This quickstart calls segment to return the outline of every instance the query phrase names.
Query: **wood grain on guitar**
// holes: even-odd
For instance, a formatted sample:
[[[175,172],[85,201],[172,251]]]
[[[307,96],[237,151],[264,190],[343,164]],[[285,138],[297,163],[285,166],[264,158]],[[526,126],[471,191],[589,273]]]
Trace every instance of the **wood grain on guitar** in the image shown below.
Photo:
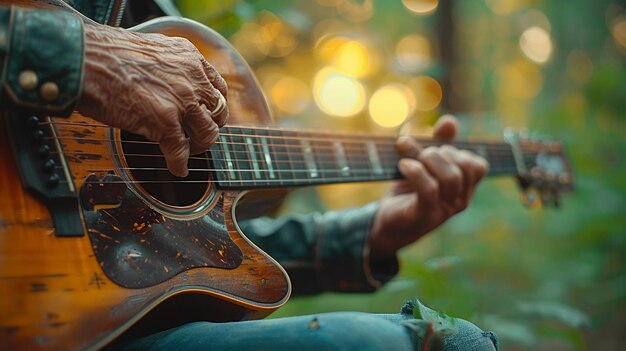
[[[0,344],[9,349],[81,349],[103,347],[148,313],[170,313],[167,318],[152,318],[172,323],[151,328],[168,327],[197,318],[223,321],[263,317],[287,302],[291,289],[289,279],[282,267],[245,238],[237,226],[234,210],[245,189],[262,189],[360,181],[396,180],[400,176],[395,165],[400,157],[395,151],[393,138],[303,132],[266,128],[271,122],[269,111],[259,86],[246,63],[224,38],[200,24],[185,19],[163,18],[146,23],[132,30],[185,37],[195,44],[229,83],[228,102],[233,126],[222,128],[220,140],[206,153],[192,157],[189,177],[182,179],[169,176],[156,145],[103,125],[77,113],[69,119],[41,117],[39,123],[54,129],[54,135],[45,137],[59,143],[51,151],[65,162],[71,179],[61,179],[60,183],[71,181],[75,186],[87,232],[78,237],[58,237],[48,210],[36,197],[21,186],[22,181],[9,138],[14,137],[6,126],[4,113],[0,127],[0,244],[0,339]],[[571,188],[572,178],[561,148],[552,144],[475,142],[456,145],[482,154],[491,162],[491,175],[507,174],[524,178],[527,184],[550,194]]]

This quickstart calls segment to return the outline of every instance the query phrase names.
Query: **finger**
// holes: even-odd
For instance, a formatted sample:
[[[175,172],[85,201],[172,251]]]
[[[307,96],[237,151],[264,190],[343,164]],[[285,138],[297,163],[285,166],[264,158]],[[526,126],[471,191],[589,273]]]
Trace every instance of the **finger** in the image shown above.
[[[228,120],[229,116],[229,111],[227,103],[221,92],[209,84],[209,86],[199,91],[199,100],[200,104],[204,104],[207,108],[214,122],[220,127],[226,124]]]
[[[219,134],[219,129],[217,124],[212,119],[205,105],[195,104],[189,108],[183,120],[183,127],[189,139],[190,147],[190,153],[193,155],[207,150],[216,140]]]
[[[221,94],[225,97],[227,97],[228,90],[226,81],[223,78],[211,64],[202,56],[201,60],[203,67],[208,79],[215,88],[220,91]]]
[[[188,174],[188,168],[187,164],[190,153],[190,148],[189,141],[180,130],[179,131],[168,135],[161,140],[159,146],[165,158],[168,170],[174,175],[180,177],[186,177]]]
[[[406,159],[401,159],[398,165],[400,172],[406,179],[406,183],[412,185],[416,192],[418,201],[416,210],[423,211],[428,211],[439,206],[439,185],[422,163],[414,159],[404,158]]]
[[[458,150],[452,147],[442,147],[442,152],[459,167],[463,175],[462,179],[463,181],[461,189],[454,204],[460,209],[465,208],[473,192],[478,175],[478,171],[475,166],[473,158],[469,152],[462,150]]]
[[[419,153],[422,149],[421,145],[413,138],[409,136],[400,136],[396,141],[396,148],[402,156],[416,159]]]
[[[451,141],[457,136],[458,132],[458,120],[452,115],[447,114],[442,116],[441,116],[434,126],[433,134],[433,138],[445,141]]]
[[[439,184],[440,195],[443,201],[453,203],[463,189],[463,174],[459,167],[442,152],[441,148],[433,147],[428,147],[421,152],[418,159],[423,164],[436,180]]]
[[[488,163],[484,158],[480,157],[473,153],[465,150],[457,150],[457,152],[451,152],[448,154],[451,159],[452,157],[463,173],[465,192],[466,190],[466,198],[468,202],[474,191],[477,184],[488,172]]]

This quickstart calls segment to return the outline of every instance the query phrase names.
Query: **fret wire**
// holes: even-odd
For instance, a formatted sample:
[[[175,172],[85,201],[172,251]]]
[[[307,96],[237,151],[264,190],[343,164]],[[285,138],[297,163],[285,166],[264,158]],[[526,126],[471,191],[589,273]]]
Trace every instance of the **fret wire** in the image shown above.
[[[243,179],[245,178],[241,176],[242,174],[242,169],[243,169],[240,164],[241,161],[240,161],[239,157],[235,157],[235,159],[237,174],[239,175],[238,178],[243,185],[244,181],[247,181],[247,179]],[[231,146],[233,143],[233,137],[238,135],[234,134],[225,134],[225,136],[227,136],[231,143]],[[237,153],[235,153],[235,156],[237,156]]]
[[[289,160],[289,165],[292,176],[292,179],[297,179],[295,169],[294,170],[295,161],[294,161],[296,156],[292,156],[292,152],[293,148],[289,147],[288,140],[286,139],[282,139],[283,143],[284,141],[284,147],[286,151],[287,149],[287,156]]]

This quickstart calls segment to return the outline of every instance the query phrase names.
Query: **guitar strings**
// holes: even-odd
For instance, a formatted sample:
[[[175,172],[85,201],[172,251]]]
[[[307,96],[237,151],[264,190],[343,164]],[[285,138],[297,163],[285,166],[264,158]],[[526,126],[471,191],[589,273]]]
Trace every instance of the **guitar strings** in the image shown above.
[[[360,157],[360,158],[351,157],[350,159],[346,159],[346,166],[356,168],[360,167],[365,168],[372,173],[372,162],[367,158]],[[255,160],[235,158],[203,157],[192,156],[188,159],[203,161],[223,161],[227,163],[251,163]],[[495,156],[491,158],[491,168],[497,168],[502,167],[515,166],[515,160],[509,157],[505,158]],[[331,171],[329,170],[341,171],[336,159],[326,158],[322,159],[318,158],[315,162],[315,166],[331,166],[331,168],[322,168],[322,170]],[[296,160],[276,159],[272,159],[271,165],[276,165],[279,167],[274,171],[283,170],[279,165],[294,165],[301,164],[308,165],[305,159]],[[113,156],[122,157],[148,157],[157,158],[160,160],[166,158],[161,154],[125,154],[121,155],[116,153],[112,153]],[[388,162],[385,161],[393,161],[391,163],[395,164],[402,158],[395,154],[389,158],[381,162],[381,166]],[[64,154],[71,155],[85,155],[100,156],[100,154],[80,152],[64,152]],[[255,161],[258,164],[267,164],[263,157]],[[80,160],[87,163],[90,158],[85,158]],[[50,153],[58,154],[58,152],[54,151]],[[143,168],[134,168],[138,170]],[[205,169],[208,170],[215,170],[213,169]]]
[[[269,135],[221,133],[222,136],[260,139],[289,141],[294,140],[321,141],[331,145],[304,145],[300,142],[296,144],[283,144],[248,142],[218,141],[214,144],[232,146],[243,146],[244,150],[232,149],[233,155],[243,152],[260,156],[261,164],[265,153],[253,148],[252,152],[247,148],[251,145],[265,147],[271,146],[284,148],[287,152],[269,151],[273,155],[285,154],[289,156],[309,148],[318,156],[315,165],[319,166],[315,171],[319,173],[336,173],[342,171],[336,168],[337,162],[332,156],[328,159],[320,159],[317,152],[325,149],[338,150],[334,146],[332,137],[340,137],[345,144],[340,147],[345,151],[357,150],[357,157],[367,155],[362,147],[354,147],[349,144],[364,144],[362,137],[384,140],[384,142],[377,141],[374,145],[383,149],[377,149],[378,156],[385,159],[388,157],[398,159],[402,157],[396,150],[395,137],[335,133],[318,137],[311,134],[305,135],[300,131],[293,131],[300,134],[296,137]],[[396,167],[376,170],[386,174],[374,175],[371,169],[371,161],[361,160],[368,167],[367,171],[358,169],[360,163],[355,164],[352,157],[345,157],[350,159],[350,166],[357,168],[350,168],[350,178],[342,177],[316,177],[312,179],[261,179],[223,180],[218,182],[223,184],[264,183],[275,183],[281,185],[286,183],[301,184],[320,182],[334,182],[378,180],[386,180],[390,175],[400,175]],[[279,167],[279,163],[295,164],[293,160],[272,159],[272,164],[276,164],[278,168],[274,170],[265,169],[191,168],[189,172],[205,172],[209,171],[234,172],[253,172],[257,174],[274,172],[278,174],[290,173],[294,175],[298,173],[311,173],[311,169],[292,169],[286,170]],[[470,145],[489,149],[492,162],[503,157],[510,161],[512,152],[510,144],[498,142],[482,142],[460,141],[453,144],[455,146]],[[105,139],[66,137],[47,137],[47,139],[69,139],[87,142],[117,142],[129,144],[136,144],[159,145],[151,141]],[[211,180],[138,180],[131,183],[191,183],[206,182]],[[239,162],[250,162],[254,160],[241,160],[236,157],[230,159],[224,158],[190,156],[190,159],[208,161],[208,160],[232,162],[238,165]],[[496,171],[516,174],[518,170],[515,164],[505,166],[492,164],[490,173]],[[63,122],[44,122],[40,124],[62,124],[76,127],[87,126],[103,128],[111,128],[104,125]],[[118,169],[127,170],[156,171],[167,171],[167,168],[144,167],[127,167]],[[152,157],[165,158],[162,154],[131,154],[125,156]],[[430,139],[417,140],[423,144],[439,145],[443,143]],[[78,168],[99,171],[88,165],[73,165],[72,168]],[[64,154],[89,155],[83,152],[66,152]],[[280,129],[262,129],[269,131],[287,131]],[[359,172],[367,173],[366,177],[358,176]],[[334,165],[332,169],[322,168],[328,165]],[[101,169],[100,171],[112,171],[114,169]],[[130,181],[119,181],[119,183],[127,183]],[[297,162],[306,163],[304,159]],[[376,177],[384,175],[382,179]]]
[[[265,153],[262,149],[267,146],[268,147],[285,149],[285,152],[270,150],[269,154],[276,155],[292,155],[297,152],[302,152],[309,148],[313,154],[318,154],[321,150],[322,152],[330,150],[336,153],[337,149],[331,146],[309,145],[295,144],[245,143],[216,141],[214,145],[238,146],[242,146],[245,150],[238,150],[234,148],[229,151],[233,154],[242,153],[264,157]],[[471,148],[464,148],[460,145],[454,144],[451,146],[457,146],[458,149],[479,152],[487,152],[490,158],[502,155],[508,158],[514,154],[511,148],[498,148],[488,147],[482,148],[478,145],[476,151]],[[396,149],[395,144],[389,144],[385,145],[377,144],[378,148],[376,154],[387,157],[403,157]],[[67,137],[45,137],[44,140],[71,140],[82,141],[86,143],[95,142],[118,142],[113,139],[98,139]],[[369,150],[365,147],[342,147],[342,151],[354,152],[358,155],[363,154],[369,155]],[[122,141],[123,144],[142,144],[158,146],[158,143],[149,141]],[[252,153],[249,149],[250,145],[257,146]],[[537,156],[532,153],[524,151],[525,155]],[[329,157],[336,157],[334,154]],[[321,157],[327,155],[317,155]],[[476,144],[468,144],[473,146]],[[207,152],[212,152],[208,149]]]
[[[256,157],[259,162],[265,162],[265,153],[261,150],[255,150],[254,153],[247,150],[229,150],[230,158],[221,156],[224,152],[220,151],[218,156],[215,152],[205,151],[212,154],[212,157],[190,156],[190,159],[210,161],[217,161],[232,162],[236,161],[249,162],[253,162],[252,158]],[[286,152],[272,151],[270,153],[273,157],[271,163],[307,163],[305,158],[302,155],[298,156],[298,152],[303,153],[307,147],[301,146],[293,146],[295,147],[286,149]],[[345,155],[345,160],[351,164],[357,163],[371,164],[371,155],[363,149],[356,149],[357,152],[349,155]],[[500,152],[493,150],[489,152],[489,159],[493,166],[497,163],[510,162],[514,162],[513,153],[509,150]],[[387,160],[392,160],[395,162],[404,157],[398,153],[395,149],[384,148],[379,150],[376,154],[383,164]],[[320,154],[318,149],[312,148],[311,152],[316,158],[316,163],[320,161],[337,164],[337,155],[328,153],[324,154]],[[136,156],[143,157],[151,157],[166,158],[162,153],[148,154],[142,154],[124,153],[123,156],[128,157]],[[94,153],[68,151],[63,154],[88,155],[102,155]],[[524,159],[535,158],[536,154],[526,153]],[[276,156],[286,156],[287,159],[276,158]],[[244,159],[240,156],[242,153],[247,156]],[[120,154],[113,153],[113,155],[120,157]],[[222,144],[220,141],[215,144]]]
[[[301,149],[309,147],[313,150],[323,150],[325,149],[336,150],[336,147],[330,141],[326,140],[329,145],[322,145],[318,144],[304,145],[300,143],[294,144],[283,144],[256,142],[250,143],[246,142],[220,141],[219,139],[213,143],[219,145],[231,145],[236,146],[241,145],[247,147],[250,145],[264,147],[268,147],[292,149]],[[512,153],[511,146],[507,144],[499,145],[483,145],[482,143],[464,142],[455,142],[450,145],[460,149],[472,150],[474,148],[487,150],[493,152],[499,152]],[[114,143],[119,141],[115,139],[105,138],[85,138],[60,136],[58,137],[44,137],[44,140],[72,140],[81,141],[87,143],[97,142]],[[341,145],[343,150],[352,151],[350,150],[364,151],[368,149],[360,146],[366,146],[367,144],[360,140],[354,140],[352,141],[343,141],[348,145]],[[120,140],[120,144],[137,144],[154,145],[159,146],[158,142],[149,141],[127,140]],[[375,147],[391,147],[395,150],[396,146],[395,142],[391,143],[375,143]],[[444,143],[436,143],[428,144],[425,142],[421,142],[425,147],[432,146],[437,146],[444,145]],[[313,139],[301,138],[292,138],[288,140],[305,140],[309,141]],[[269,137],[266,139],[285,139],[283,138],[277,138]],[[255,138],[263,138],[256,135]],[[358,144],[356,147],[354,144]]]
[[[376,139],[381,139],[385,142],[376,142],[376,145],[395,145],[395,141],[397,137],[353,133],[352,134],[336,132],[324,132],[324,136],[321,132],[307,131],[301,131],[286,129],[266,129],[260,128],[252,129],[248,127],[228,126],[222,129],[227,131],[236,128],[255,130],[263,130],[273,132],[292,132],[300,135],[291,136],[269,135],[226,133],[223,132],[219,135],[226,136],[260,138],[291,141],[292,140],[304,140],[313,141],[332,142],[331,137],[337,137],[345,139],[349,142],[363,144],[363,138]],[[454,141],[452,145],[478,145],[488,147],[500,147],[506,150],[510,150],[510,144],[497,141]],[[104,128],[112,128],[105,125],[64,122],[42,122],[39,124],[65,125],[69,125],[73,127],[79,127],[84,126]],[[441,145],[446,143],[434,139],[420,138],[414,139],[424,144]],[[121,140],[122,143],[132,143],[157,144],[157,142],[147,141]],[[117,140],[105,139],[74,138],[78,140],[105,141],[111,142]],[[290,146],[295,144],[269,144],[267,145]],[[59,137],[59,139],[64,139],[68,137]],[[258,146],[263,144],[254,144]]]
[[[323,141],[327,141],[331,137],[349,137],[362,139],[363,138],[369,138],[391,140],[395,140],[398,136],[389,136],[377,134],[369,134],[365,132],[322,131],[306,129],[294,129],[278,127],[271,127],[258,126],[252,127],[248,126],[226,125],[219,130],[228,131],[232,129],[246,129],[252,132],[259,131],[287,133],[297,134],[293,137],[283,137],[287,139],[301,139],[303,135],[307,134],[318,138]],[[39,125],[64,125],[72,127],[82,127],[82,126],[99,128],[114,129],[120,129],[101,124],[92,124],[80,122],[61,122],[56,121],[52,122],[39,122]],[[240,134],[225,133],[219,133],[225,135],[261,137],[274,137],[283,138],[279,135]],[[491,140],[484,140],[480,142],[487,144],[509,145],[501,141]],[[421,137],[417,137],[418,140],[431,141],[437,141],[437,139]]]

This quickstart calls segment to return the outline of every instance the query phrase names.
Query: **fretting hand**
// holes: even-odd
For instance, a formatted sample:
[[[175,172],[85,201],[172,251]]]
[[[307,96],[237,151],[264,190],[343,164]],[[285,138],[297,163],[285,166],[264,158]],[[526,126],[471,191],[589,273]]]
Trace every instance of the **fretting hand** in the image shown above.
[[[450,217],[466,208],[477,184],[488,172],[488,164],[484,159],[468,151],[457,149],[450,145],[422,148],[413,138],[400,137],[397,142],[397,148],[405,157],[399,163],[398,167],[405,179],[395,184],[392,188],[389,195],[383,199],[374,220],[370,239],[371,257],[386,257],[394,254],[400,248],[410,244],[441,224]],[[451,141],[456,136],[458,129],[457,119],[451,117],[442,117],[434,127],[434,138],[444,141]]]
[[[190,155],[206,150],[218,137],[219,127],[225,124],[229,115],[227,107],[221,109],[220,104],[225,106],[227,87],[225,81],[188,40],[156,34],[135,33],[123,29],[93,24],[85,24],[85,61],[83,93],[78,111],[103,123],[141,135],[150,140],[158,142],[166,160],[169,171],[176,176],[186,176],[188,172],[187,162]]]

